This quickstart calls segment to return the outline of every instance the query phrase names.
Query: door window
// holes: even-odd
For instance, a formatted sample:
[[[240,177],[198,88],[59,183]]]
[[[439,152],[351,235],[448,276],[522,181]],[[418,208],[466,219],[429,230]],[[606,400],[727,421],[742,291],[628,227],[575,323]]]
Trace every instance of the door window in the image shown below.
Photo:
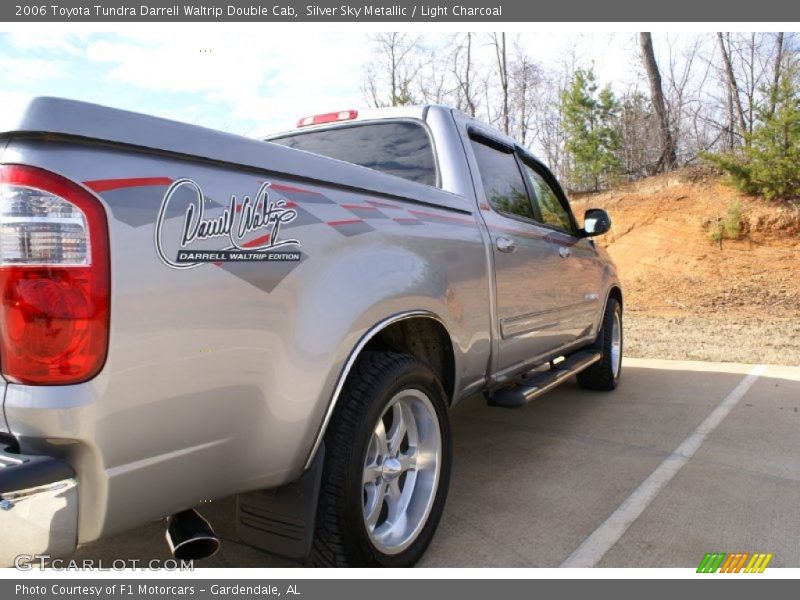
[[[523,169],[528,180],[533,198],[534,204],[538,207],[541,218],[541,222],[546,225],[572,233],[573,229],[572,222],[569,213],[561,203],[558,196],[545,179],[535,170],[523,162]]]
[[[478,166],[485,193],[487,200],[495,210],[503,214],[535,220],[535,214],[526,189],[524,181],[514,154],[500,151],[481,142],[473,139],[471,143]]]

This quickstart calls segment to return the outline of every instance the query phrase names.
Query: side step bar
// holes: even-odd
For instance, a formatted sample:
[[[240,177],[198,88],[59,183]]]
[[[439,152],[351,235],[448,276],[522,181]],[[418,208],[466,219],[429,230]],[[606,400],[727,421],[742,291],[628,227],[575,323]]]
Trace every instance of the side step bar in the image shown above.
[[[488,396],[488,405],[509,408],[516,408],[522,406],[555,387],[571,376],[580,372],[601,360],[602,354],[598,352],[582,351],[571,355],[547,371],[537,373],[516,384],[501,389]]]

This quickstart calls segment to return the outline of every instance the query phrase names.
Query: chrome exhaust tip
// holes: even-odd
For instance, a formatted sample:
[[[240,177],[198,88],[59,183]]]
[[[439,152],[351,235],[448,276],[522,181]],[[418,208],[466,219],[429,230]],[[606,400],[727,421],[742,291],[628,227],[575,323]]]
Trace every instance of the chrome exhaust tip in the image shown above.
[[[169,517],[166,533],[166,539],[172,555],[177,560],[198,560],[208,558],[216,554],[220,547],[220,542],[207,520],[194,510],[190,509]]]

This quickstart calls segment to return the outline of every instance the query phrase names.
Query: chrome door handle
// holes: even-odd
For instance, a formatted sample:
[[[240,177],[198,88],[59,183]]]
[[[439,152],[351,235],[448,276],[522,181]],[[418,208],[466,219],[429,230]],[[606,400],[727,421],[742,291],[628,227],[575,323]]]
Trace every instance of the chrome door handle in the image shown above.
[[[496,241],[496,246],[499,252],[509,253],[515,251],[515,245],[513,240],[505,237],[498,237]]]
[[[563,258],[567,258],[571,255],[571,251],[568,247],[560,246],[558,250],[559,255]]]

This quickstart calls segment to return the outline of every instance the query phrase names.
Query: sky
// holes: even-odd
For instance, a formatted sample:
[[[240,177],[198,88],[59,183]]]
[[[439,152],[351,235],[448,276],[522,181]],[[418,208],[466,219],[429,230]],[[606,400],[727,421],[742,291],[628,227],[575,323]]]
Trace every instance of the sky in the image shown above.
[[[221,24],[212,29],[183,25],[169,31],[144,25],[115,32],[69,31],[26,29],[0,33],[0,111],[10,112],[23,107],[32,96],[48,95],[77,99],[198,124],[238,134],[264,133],[292,128],[301,116],[365,106],[360,82],[372,48],[366,32],[325,32],[296,29],[229,29]],[[621,85],[636,79],[639,66],[634,58],[636,49],[634,33],[547,33],[523,32],[516,34],[534,58],[546,66],[563,63],[563,56],[573,53],[581,64],[594,64],[601,81]]]

